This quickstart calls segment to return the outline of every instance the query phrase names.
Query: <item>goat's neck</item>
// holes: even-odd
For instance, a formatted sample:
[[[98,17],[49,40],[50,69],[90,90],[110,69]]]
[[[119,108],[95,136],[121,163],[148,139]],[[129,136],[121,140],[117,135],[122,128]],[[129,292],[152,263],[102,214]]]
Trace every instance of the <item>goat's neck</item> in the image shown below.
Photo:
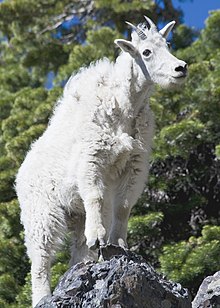
[[[148,104],[149,98],[153,90],[153,84],[149,79],[147,71],[144,71],[143,66],[135,61],[127,54],[123,54],[119,56],[118,60],[120,75],[122,81],[121,84],[124,84],[125,90],[129,97],[127,97],[125,102],[124,102],[127,106],[127,108],[133,109],[134,115],[136,115]]]

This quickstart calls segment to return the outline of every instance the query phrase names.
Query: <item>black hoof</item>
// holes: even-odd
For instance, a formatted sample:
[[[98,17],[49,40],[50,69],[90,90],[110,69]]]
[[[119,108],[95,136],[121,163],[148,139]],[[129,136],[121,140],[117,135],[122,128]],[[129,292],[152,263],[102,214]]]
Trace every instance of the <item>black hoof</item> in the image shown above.
[[[87,244],[88,248],[92,250],[95,250],[99,248],[99,243],[98,239],[96,239],[89,241]]]

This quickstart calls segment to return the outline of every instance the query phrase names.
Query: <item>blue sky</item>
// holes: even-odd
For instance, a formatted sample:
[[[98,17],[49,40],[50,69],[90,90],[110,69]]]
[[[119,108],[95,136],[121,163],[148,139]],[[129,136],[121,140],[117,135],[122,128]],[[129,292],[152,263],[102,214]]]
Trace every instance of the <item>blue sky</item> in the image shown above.
[[[220,0],[186,0],[182,1],[174,0],[172,1],[175,7],[179,7],[183,10],[184,14],[184,22],[186,25],[200,29],[204,28],[205,24],[205,20],[206,20],[209,14],[208,12],[212,10],[220,9]]]

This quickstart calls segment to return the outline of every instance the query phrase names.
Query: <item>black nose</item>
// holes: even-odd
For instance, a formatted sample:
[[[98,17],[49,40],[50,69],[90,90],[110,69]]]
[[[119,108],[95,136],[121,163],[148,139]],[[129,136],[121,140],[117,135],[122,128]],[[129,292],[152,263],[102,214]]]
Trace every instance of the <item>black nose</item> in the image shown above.
[[[175,71],[180,72],[181,72],[185,75],[187,72],[187,64],[183,65],[185,66],[179,66],[175,68]]]

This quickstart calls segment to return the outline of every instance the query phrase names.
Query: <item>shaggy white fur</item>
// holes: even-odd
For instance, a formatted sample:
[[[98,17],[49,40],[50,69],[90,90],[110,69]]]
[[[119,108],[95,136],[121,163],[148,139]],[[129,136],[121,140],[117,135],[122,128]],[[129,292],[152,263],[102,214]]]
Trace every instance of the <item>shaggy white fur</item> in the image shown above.
[[[186,74],[186,64],[170,54],[165,39],[174,23],[170,23],[159,33],[152,22],[146,17],[145,28],[140,26],[134,30],[131,42],[123,40],[115,40],[124,52],[117,58],[116,63],[111,63],[106,59],[101,60],[83,69],[77,75],[72,76],[65,87],[63,96],[57,105],[48,127],[42,136],[33,144],[24,161],[18,173],[16,181],[16,188],[21,208],[21,220],[25,229],[25,242],[28,254],[32,262],[31,272],[32,278],[33,306],[44,296],[50,294],[50,269],[51,259],[68,228],[73,231],[73,240],[71,264],[93,258],[93,250],[106,242],[126,247],[127,224],[131,208],[136,203],[142,192],[147,179],[154,126],[153,116],[149,106],[148,101],[154,82],[166,87],[181,83]]]

